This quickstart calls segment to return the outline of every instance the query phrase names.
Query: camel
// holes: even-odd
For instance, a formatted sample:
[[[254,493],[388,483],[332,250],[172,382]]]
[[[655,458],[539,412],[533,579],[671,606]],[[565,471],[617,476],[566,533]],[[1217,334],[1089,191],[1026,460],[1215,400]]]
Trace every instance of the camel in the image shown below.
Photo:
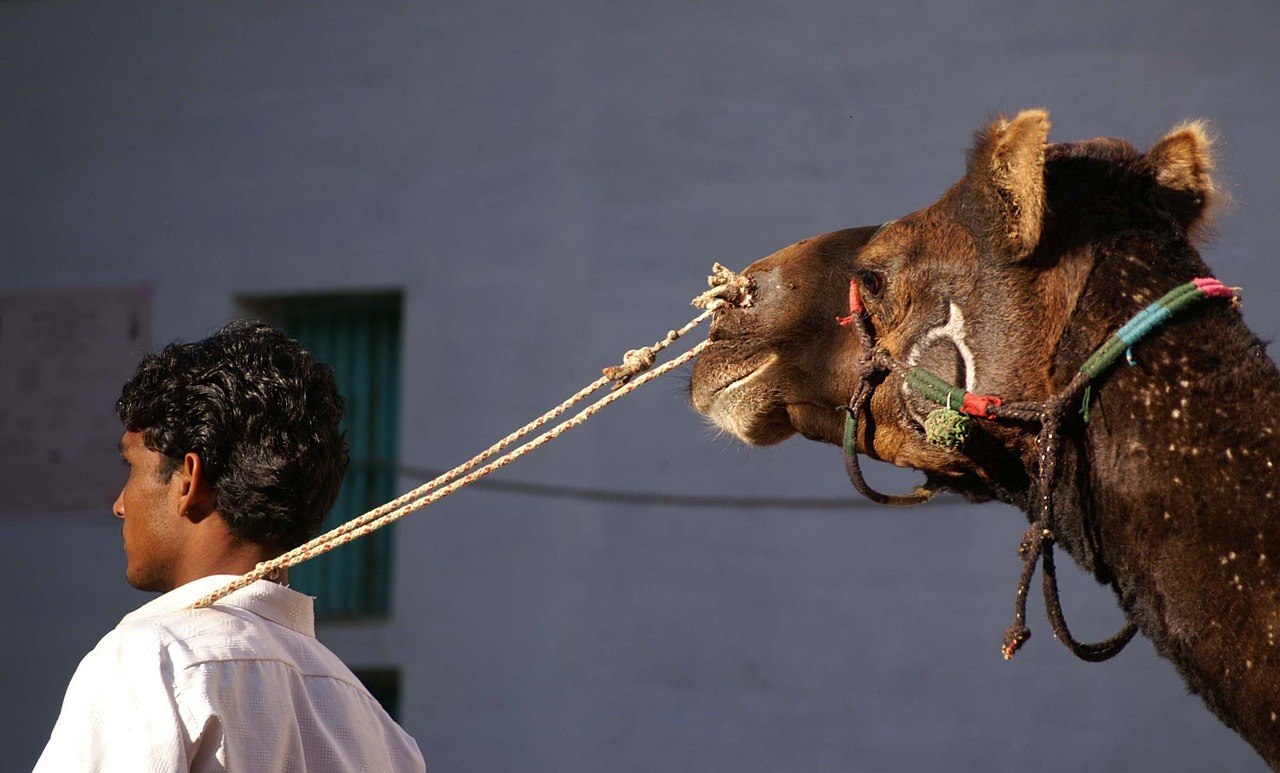
[[[1023,542],[1024,568],[1004,655],[1011,657],[1028,637],[1022,608],[1032,574],[1041,561],[1052,628],[1081,658],[1103,660],[1140,630],[1219,719],[1242,736],[1274,768],[1280,768],[1280,576],[1280,508],[1276,462],[1280,460],[1280,373],[1235,307],[1235,292],[1214,281],[1198,250],[1216,199],[1211,136],[1200,121],[1178,126],[1143,153],[1125,140],[1105,138],[1050,144],[1048,112],[1029,109],[978,130],[963,178],[929,206],[885,224],[842,230],[798,242],[747,267],[742,303],[717,311],[709,335],[712,342],[692,369],[693,406],[720,428],[751,445],[773,445],[793,435],[845,446],[851,477],[863,489],[857,454],[924,471],[927,484],[914,494],[880,501],[917,503],[934,490],[950,490],[976,501],[996,499],[1024,509],[1032,526]],[[1129,626],[1099,646],[1074,642],[1057,607],[1052,558],[1055,543],[1116,596]],[[1137,317],[1147,335],[1136,341],[1127,322]]]

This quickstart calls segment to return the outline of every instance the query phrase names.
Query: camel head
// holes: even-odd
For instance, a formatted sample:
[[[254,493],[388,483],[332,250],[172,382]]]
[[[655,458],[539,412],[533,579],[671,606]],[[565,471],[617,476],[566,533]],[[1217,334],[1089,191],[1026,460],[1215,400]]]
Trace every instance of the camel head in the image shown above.
[[[749,266],[743,274],[752,281],[752,305],[718,312],[709,333],[712,344],[695,365],[692,378],[693,405],[718,427],[751,445],[769,445],[798,433],[810,439],[840,444],[845,420],[836,409],[847,404],[858,382],[856,370],[862,353],[857,335],[836,320],[850,314],[850,283],[859,294],[874,341],[900,363],[921,367],[970,392],[1019,400],[1042,400],[1071,379],[1087,351],[1062,353],[1063,338],[1076,313],[1101,244],[1127,231],[1140,232],[1154,254],[1168,240],[1185,240],[1200,227],[1211,195],[1209,139],[1198,123],[1179,126],[1144,154],[1123,140],[1100,139],[1068,144],[1048,144],[1049,118],[1044,110],[1027,110],[1012,119],[999,118],[977,132],[964,177],[932,205],[888,223],[834,232],[796,243]],[[981,421],[962,448],[947,448],[926,442],[925,420],[938,406],[909,389],[899,369],[876,384],[857,442],[859,452],[924,472],[937,483],[983,498],[1025,488],[1029,439],[1027,433]],[[1121,305],[1140,309],[1171,286],[1140,288]],[[1097,346],[1112,332],[1103,313],[1082,345]],[[1119,323],[1130,312],[1116,308]]]

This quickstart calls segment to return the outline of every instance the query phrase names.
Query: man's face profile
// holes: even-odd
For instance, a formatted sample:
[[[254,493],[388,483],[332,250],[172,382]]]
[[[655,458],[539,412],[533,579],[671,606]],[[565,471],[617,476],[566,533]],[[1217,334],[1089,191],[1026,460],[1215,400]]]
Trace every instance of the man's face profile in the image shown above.
[[[173,589],[173,577],[181,550],[180,475],[175,473],[164,479],[165,459],[163,455],[146,447],[141,433],[126,431],[120,441],[119,450],[129,471],[127,479],[113,506],[113,513],[122,520],[122,534],[127,561],[126,578],[130,585],[140,590],[163,592]]]

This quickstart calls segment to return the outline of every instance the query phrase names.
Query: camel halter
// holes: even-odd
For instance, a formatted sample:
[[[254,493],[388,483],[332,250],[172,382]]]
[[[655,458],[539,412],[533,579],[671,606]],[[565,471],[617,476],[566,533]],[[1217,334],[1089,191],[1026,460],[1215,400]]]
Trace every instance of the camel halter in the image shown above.
[[[891,372],[904,372],[906,385],[917,394],[943,407],[931,413],[925,424],[926,441],[952,450],[963,446],[972,419],[1040,424],[1035,441],[1039,452],[1036,496],[1039,500],[1036,517],[1017,548],[1023,567],[1018,585],[1014,622],[1005,632],[1001,652],[1008,661],[1032,635],[1026,624],[1026,600],[1037,563],[1044,561],[1043,586],[1046,610],[1054,634],[1077,658],[1099,663],[1117,655],[1137,632],[1137,624],[1129,620],[1115,636],[1098,643],[1081,643],[1071,635],[1061,609],[1053,551],[1055,538],[1051,495],[1062,438],[1059,429],[1069,406],[1080,396],[1080,412],[1085,423],[1089,423],[1092,383],[1111,368],[1123,353],[1132,365],[1131,347],[1167,320],[1205,300],[1219,297],[1239,305],[1239,288],[1226,287],[1214,278],[1198,278],[1173,289],[1129,320],[1085,361],[1070,383],[1062,391],[1042,401],[1008,402],[998,397],[973,394],[955,386],[926,369],[900,362],[874,340],[856,278],[849,280],[849,316],[836,319],[841,326],[852,326],[864,353],[855,367],[856,386],[848,405],[837,408],[846,415],[843,445],[846,469],[855,489],[874,502],[900,506],[916,505],[930,499],[938,489],[931,481],[906,495],[886,495],[872,489],[862,476],[856,448],[860,418],[874,390]]]
[[[704,340],[676,358],[646,373],[655,363],[657,354],[720,309],[729,306],[746,307],[754,303],[749,280],[716,263],[708,280],[710,289],[693,299],[692,305],[705,310],[680,329],[669,331],[665,337],[650,346],[625,352],[621,365],[603,368],[604,375],[552,409],[461,465],[393,500],[349,521],[278,557],[258,564],[255,568],[195,602],[192,609],[208,607],[218,600],[263,578],[278,576],[281,570],[322,554],[382,527],[433,503],[470,484],[581,424],[601,409],[645,384],[697,357],[711,342]],[[531,440],[476,469],[479,465],[545,425],[594,392],[610,383],[612,391],[578,413]]]

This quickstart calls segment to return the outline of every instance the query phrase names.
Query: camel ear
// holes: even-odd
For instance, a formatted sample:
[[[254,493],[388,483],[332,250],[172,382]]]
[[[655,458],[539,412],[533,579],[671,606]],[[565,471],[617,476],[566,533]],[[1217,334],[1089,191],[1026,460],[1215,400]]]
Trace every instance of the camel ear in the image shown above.
[[[967,176],[984,205],[982,210],[988,213],[987,234],[994,250],[1012,259],[1022,259],[1034,250],[1040,239],[1045,209],[1045,186],[1044,177],[1045,149],[1050,127],[1049,114],[1044,109],[1022,110],[1011,120],[1001,117],[977,133],[974,147],[970,150]]]
[[[1178,125],[1147,153],[1147,160],[1153,165],[1162,200],[1167,208],[1189,233],[1204,224],[1206,214],[1217,197],[1212,174],[1214,166],[1213,139],[1204,121],[1192,121]]]

